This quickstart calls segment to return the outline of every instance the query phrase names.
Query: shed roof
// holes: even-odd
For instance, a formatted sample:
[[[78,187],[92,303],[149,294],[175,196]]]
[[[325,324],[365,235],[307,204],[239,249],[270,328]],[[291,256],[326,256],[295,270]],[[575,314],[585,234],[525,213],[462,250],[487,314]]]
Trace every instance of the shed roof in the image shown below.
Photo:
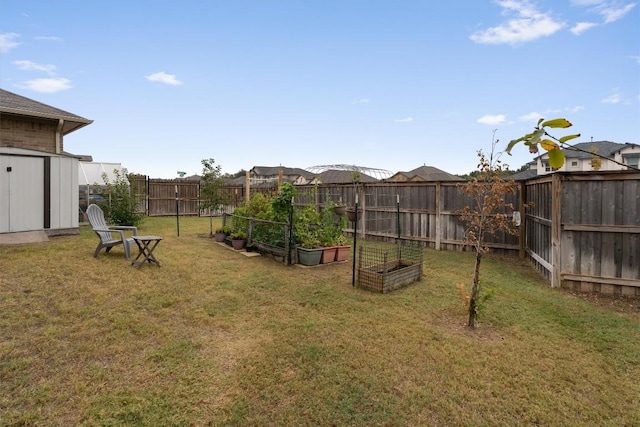
[[[62,133],[65,135],[87,125],[92,123],[93,121],[63,110],[47,105],[23,96],[1,89],[0,90],[0,113],[54,120],[63,120],[63,126]]]

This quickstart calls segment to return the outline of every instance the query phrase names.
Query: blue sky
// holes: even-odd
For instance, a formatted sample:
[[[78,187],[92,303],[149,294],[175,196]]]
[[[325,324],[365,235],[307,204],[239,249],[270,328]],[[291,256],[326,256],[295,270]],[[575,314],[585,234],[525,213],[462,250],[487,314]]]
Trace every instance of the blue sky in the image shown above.
[[[576,141],[600,140],[640,143],[640,4],[623,0],[519,1],[316,0],[150,1],[0,1],[0,87],[95,121],[65,138],[65,149],[75,154],[89,154],[99,162],[119,162],[130,171],[160,178],[176,178],[178,172],[201,173],[201,159],[212,158],[228,173],[257,166],[307,167],[331,164],[347,164],[406,172],[424,164],[455,173],[467,173],[477,168],[476,150],[489,150],[494,132],[502,150],[508,141],[531,131],[538,118],[567,117],[583,137]],[[533,158],[522,145],[502,159],[515,170]]]

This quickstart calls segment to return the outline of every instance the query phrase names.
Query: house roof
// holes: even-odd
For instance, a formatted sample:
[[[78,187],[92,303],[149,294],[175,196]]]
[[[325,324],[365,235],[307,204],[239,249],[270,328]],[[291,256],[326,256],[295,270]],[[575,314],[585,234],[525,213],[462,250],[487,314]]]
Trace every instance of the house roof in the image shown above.
[[[53,120],[63,120],[62,134],[65,135],[87,125],[92,123],[93,121],[57,108],[53,107],[5,90],[0,88],[0,113],[5,114],[9,114],[46,119]]]
[[[512,179],[516,181],[522,181],[534,178],[538,176],[537,171],[537,169],[526,169],[528,170],[521,171],[514,174],[506,178],[508,179]]]
[[[575,148],[582,151],[573,150],[570,148],[564,148],[562,149],[567,159],[588,159],[592,158],[592,151],[602,156],[609,157],[614,157],[614,153],[635,144],[618,143],[607,141],[592,141],[590,142],[585,142],[573,144]],[[548,157],[548,153],[544,153],[536,158]]]
[[[330,169],[324,171],[317,175],[319,182],[326,184],[351,183],[353,182],[353,171],[343,170]],[[377,179],[361,172],[360,173],[359,182],[374,182],[378,181]]]
[[[316,175],[306,170],[299,168],[293,168],[277,166],[276,167],[262,166],[254,166],[250,171],[252,175],[262,177],[278,176],[280,169],[284,170],[283,171],[283,175],[288,176],[302,176],[308,179],[312,179]]]
[[[408,172],[399,172],[393,175],[389,180],[393,181],[396,176],[400,175],[404,175],[408,180],[435,181],[459,181],[464,180],[459,177],[431,166],[424,165],[419,167]]]

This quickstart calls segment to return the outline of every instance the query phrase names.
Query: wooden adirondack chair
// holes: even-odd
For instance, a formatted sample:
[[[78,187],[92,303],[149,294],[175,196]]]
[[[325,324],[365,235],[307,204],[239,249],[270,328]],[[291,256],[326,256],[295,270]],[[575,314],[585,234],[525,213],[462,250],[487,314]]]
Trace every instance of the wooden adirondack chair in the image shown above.
[[[107,226],[102,209],[97,204],[91,204],[87,209],[87,216],[93,230],[98,236],[100,240],[93,256],[97,257],[100,251],[104,248],[107,254],[113,247],[122,244],[124,248],[126,260],[131,258],[131,247],[134,242],[132,238],[125,236],[125,231],[130,231],[135,237],[137,234],[137,227],[133,226]]]

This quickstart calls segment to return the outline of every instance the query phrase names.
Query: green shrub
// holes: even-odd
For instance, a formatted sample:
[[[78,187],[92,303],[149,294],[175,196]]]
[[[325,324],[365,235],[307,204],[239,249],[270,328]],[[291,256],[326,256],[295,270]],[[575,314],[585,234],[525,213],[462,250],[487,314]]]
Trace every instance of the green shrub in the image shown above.
[[[102,205],[107,221],[112,224],[124,226],[137,226],[145,216],[141,213],[137,213],[138,198],[131,194],[131,188],[128,171],[123,168],[122,170],[114,169],[115,181],[110,182],[106,173],[101,176],[107,186],[107,190],[110,196],[108,203]]]

